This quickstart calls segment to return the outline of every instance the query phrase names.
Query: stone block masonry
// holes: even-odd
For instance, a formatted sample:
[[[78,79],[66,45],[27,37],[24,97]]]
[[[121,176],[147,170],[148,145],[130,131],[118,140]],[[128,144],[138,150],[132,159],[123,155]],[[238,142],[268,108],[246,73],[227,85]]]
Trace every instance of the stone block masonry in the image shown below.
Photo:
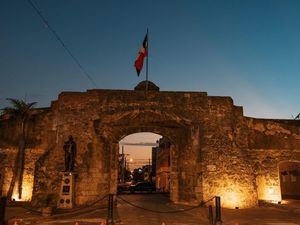
[[[118,143],[124,136],[139,132],[153,132],[166,137],[171,141],[170,196],[172,201],[193,205],[217,195],[221,196],[223,206],[231,208],[237,207],[242,208],[255,206],[258,200],[280,201],[281,197],[278,165],[284,161],[300,161],[300,121],[289,120],[257,119],[243,116],[243,108],[235,105],[230,97],[221,97],[209,96],[204,92],[164,92],[150,89],[146,96],[144,91],[116,90],[89,90],[85,92],[62,92],[49,108],[37,109],[29,125],[28,142],[26,153],[24,181],[24,189],[27,193],[23,200],[31,200],[33,204],[39,204],[38,199],[50,193],[59,194],[60,182],[60,173],[64,168],[64,152],[62,147],[70,134],[77,144],[75,205],[85,205],[97,198],[116,191],[117,183],[117,163],[119,147]],[[0,189],[3,196],[7,193],[18,148],[16,136],[16,123],[11,119],[3,117],[0,121]]]

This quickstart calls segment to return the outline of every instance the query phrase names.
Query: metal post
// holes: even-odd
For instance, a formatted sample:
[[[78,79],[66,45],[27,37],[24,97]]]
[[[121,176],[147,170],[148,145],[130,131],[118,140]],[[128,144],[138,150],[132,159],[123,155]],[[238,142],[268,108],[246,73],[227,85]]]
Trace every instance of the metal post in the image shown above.
[[[121,182],[124,183],[125,181],[125,170],[124,155],[124,145],[122,145],[122,169],[121,174],[122,172],[121,177]]]
[[[211,225],[213,225],[213,212],[212,205],[209,205],[208,211],[208,215],[209,223]]]
[[[221,204],[220,197],[218,196],[216,196],[215,199],[216,213],[215,224],[221,224]]]
[[[109,225],[114,225],[113,212],[114,204],[113,206],[114,202],[113,204],[114,200],[112,199],[114,199],[114,195],[113,194],[109,194],[108,203],[108,208],[107,217],[106,224]]]
[[[1,197],[0,204],[0,225],[5,225],[5,211],[6,207],[7,199],[6,197]]]

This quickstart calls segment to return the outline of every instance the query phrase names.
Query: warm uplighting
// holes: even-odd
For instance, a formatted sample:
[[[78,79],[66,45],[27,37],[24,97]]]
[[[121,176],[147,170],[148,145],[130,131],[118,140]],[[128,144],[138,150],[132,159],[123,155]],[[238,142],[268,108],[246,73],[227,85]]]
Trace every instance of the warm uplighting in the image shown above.
[[[266,200],[270,202],[275,203],[281,202],[282,199],[281,198],[280,187],[278,186],[266,186],[265,189],[265,196],[263,200]]]
[[[275,192],[274,187],[268,187],[267,191],[268,189],[268,194],[273,195]]]
[[[12,196],[12,200],[15,201],[22,201],[22,199],[19,199],[18,194],[18,193],[14,191],[14,194]]]
[[[20,200],[19,198],[17,184],[16,187],[14,189],[13,196],[12,194],[12,199],[15,201],[31,201],[32,195],[33,185],[33,181],[32,183],[30,182],[23,182],[22,194],[22,198]]]
[[[131,158],[130,157],[129,162],[133,162],[133,159]]]
[[[258,199],[261,200],[274,203],[277,203],[282,201],[281,194],[280,185],[278,185],[278,180],[272,179],[269,178],[271,177],[260,176],[258,177],[257,178],[257,185]]]
[[[245,187],[242,187],[236,184],[231,185],[218,190],[217,193],[221,198],[221,203],[222,207],[226,208],[235,209],[245,208],[249,207],[253,205],[253,197]]]
[[[227,191],[229,192],[225,192],[223,195],[222,202],[223,200],[223,206],[227,208],[234,208],[239,207],[240,203],[239,202],[238,194],[232,191]]]
[[[227,208],[231,208],[233,209],[237,207],[241,207],[241,203],[240,201],[241,197],[239,193],[238,193],[232,188],[227,188],[220,194],[221,198],[221,203],[223,207]]]

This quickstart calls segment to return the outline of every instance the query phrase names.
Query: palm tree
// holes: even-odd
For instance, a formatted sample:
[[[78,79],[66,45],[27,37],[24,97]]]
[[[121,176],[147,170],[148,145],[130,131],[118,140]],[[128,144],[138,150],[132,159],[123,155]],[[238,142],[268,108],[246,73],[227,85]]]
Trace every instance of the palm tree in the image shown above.
[[[5,115],[8,115],[17,122],[17,124],[19,131],[19,147],[15,163],[16,166],[14,168],[13,175],[7,195],[8,199],[12,198],[13,191],[17,180],[18,186],[18,198],[21,199],[22,197],[22,188],[24,168],[24,161],[26,145],[26,135],[27,125],[29,120],[32,115],[32,109],[36,102],[28,103],[22,100],[13,99],[11,98],[6,99],[11,103],[12,106],[2,109],[2,113]]]

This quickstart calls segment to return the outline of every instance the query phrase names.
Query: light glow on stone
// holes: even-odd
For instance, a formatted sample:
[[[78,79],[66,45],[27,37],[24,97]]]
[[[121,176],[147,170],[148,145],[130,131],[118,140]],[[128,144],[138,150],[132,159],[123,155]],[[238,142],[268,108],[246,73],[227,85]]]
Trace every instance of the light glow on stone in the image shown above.
[[[277,203],[282,201],[281,195],[280,188],[279,186],[266,186],[265,189],[265,193],[264,200],[266,200],[273,203]]]
[[[236,208],[245,208],[247,207],[245,203],[247,200],[248,196],[246,196],[245,191],[243,194],[242,188],[237,185],[230,185],[230,187],[226,187],[218,191],[218,194],[221,198],[221,206],[225,208],[235,209]]]
[[[23,182],[22,189],[22,197],[20,200],[19,196],[18,191],[18,186],[17,184],[15,185],[12,197],[13,200],[18,201],[31,201],[33,188],[33,179],[32,182],[26,181],[27,182]]]
[[[268,176],[258,176],[256,180],[257,181],[257,185],[258,199],[261,200],[274,203],[282,202],[280,185],[278,184],[278,180],[275,179]]]

